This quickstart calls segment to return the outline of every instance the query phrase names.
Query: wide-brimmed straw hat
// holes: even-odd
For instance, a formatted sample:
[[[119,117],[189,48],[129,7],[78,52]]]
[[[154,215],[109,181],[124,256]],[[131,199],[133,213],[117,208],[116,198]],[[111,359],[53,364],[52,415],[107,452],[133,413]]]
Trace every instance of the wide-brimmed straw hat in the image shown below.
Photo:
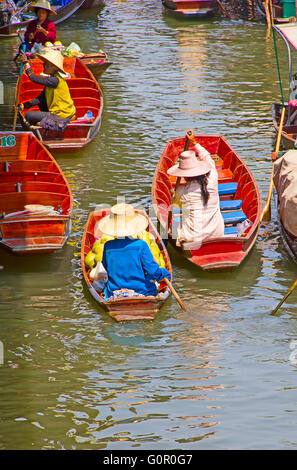
[[[65,70],[63,68],[63,63],[64,59],[62,55],[59,51],[55,50],[50,50],[44,54],[40,54],[36,53],[36,56],[42,60],[44,62],[48,62],[52,64],[59,69],[59,71],[65,74],[66,74]]]
[[[167,170],[168,174],[179,177],[191,177],[203,175],[209,172],[211,168],[209,164],[203,161],[198,160],[194,151],[183,151],[180,156],[178,163]]]
[[[51,6],[50,2],[46,0],[39,0],[36,2],[31,4],[29,8],[30,10],[34,10],[40,8],[49,11],[50,16],[51,15],[55,15],[57,14],[56,12]]]
[[[99,221],[98,226],[99,230],[103,233],[107,235],[118,237],[123,237],[135,235],[143,230],[145,230],[148,224],[148,221],[144,215],[138,214],[130,204],[121,203],[116,205],[111,208],[111,213]]]

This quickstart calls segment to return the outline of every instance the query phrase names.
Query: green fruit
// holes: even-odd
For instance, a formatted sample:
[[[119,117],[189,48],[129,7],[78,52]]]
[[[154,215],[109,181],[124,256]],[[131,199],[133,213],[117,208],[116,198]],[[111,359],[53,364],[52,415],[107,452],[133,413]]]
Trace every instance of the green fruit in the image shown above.
[[[100,241],[101,241],[102,244],[104,244],[108,241],[113,240],[114,238],[113,236],[103,235],[103,236]]]
[[[98,245],[97,251],[95,255],[95,262],[97,263],[102,261],[104,246],[102,243],[99,247]]]
[[[85,264],[87,267],[88,268],[92,269],[94,267],[95,263],[95,258],[96,254],[91,251],[86,255],[85,260]]]
[[[93,245],[92,250],[93,253],[97,253],[97,250],[98,248],[101,244],[101,240],[99,239],[100,240],[96,240]]]
[[[166,265],[165,262],[164,258],[162,253],[160,253],[159,258],[159,263],[158,263],[160,267],[165,268]]]

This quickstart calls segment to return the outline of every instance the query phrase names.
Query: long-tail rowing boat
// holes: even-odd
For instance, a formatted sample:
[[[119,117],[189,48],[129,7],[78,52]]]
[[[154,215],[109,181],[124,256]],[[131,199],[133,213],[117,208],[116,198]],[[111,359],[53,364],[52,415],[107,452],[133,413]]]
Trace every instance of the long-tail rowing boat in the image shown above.
[[[17,254],[45,253],[54,251],[63,247],[71,230],[71,221],[73,206],[73,199],[69,185],[61,169],[49,152],[37,139],[31,132],[0,132],[0,245]]]
[[[212,0],[161,0],[165,11],[179,18],[189,19],[193,19],[205,17],[212,15],[214,13],[214,9],[212,5]]]
[[[159,292],[157,296],[131,297],[124,297],[106,301],[102,295],[93,287],[93,282],[90,278],[90,272],[85,263],[85,259],[87,255],[91,250],[96,240],[100,239],[103,235],[98,228],[98,222],[111,212],[107,207],[106,209],[90,212],[84,232],[81,249],[81,263],[84,279],[91,294],[97,303],[113,318],[117,321],[130,320],[153,320],[171,293],[168,287],[162,280],[159,286]],[[157,244],[165,262],[165,268],[172,274],[171,263],[167,251],[163,242],[155,227],[147,215],[144,211],[136,211],[147,217],[149,224],[147,230],[151,236],[153,236]]]
[[[215,162],[218,173],[219,185],[220,208],[225,222],[225,237],[205,240],[196,249],[193,243],[190,248],[177,247],[174,237],[169,232],[168,237],[171,244],[177,249],[190,261],[204,270],[213,271],[231,270],[237,267],[245,258],[255,243],[259,228],[259,221],[261,213],[261,203],[259,191],[253,175],[244,162],[234,151],[222,136],[210,135],[199,135],[197,140],[211,155]],[[152,198],[155,211],[162,227],[162,232],[167,233],[168,218],[171,208],[172,192],[175,186],[176,178],[168,175],[167,170],[176,163],[184,148],[185,138],[177,138],[168,142],[156,167],[152,187]],[[237,225],[247,220],[250,225],[239,235]],[[178,224],[181,216],[180,211],[173,210],[173,224]],[[181,179],[181,185],[185,180]]]
[[[44,145],[52,151],[59,152],[68,152],[80,149],[89,143],[95,137],[99,130],[101,122],[101,118],[103,107],[103,99],[101,90],[95,78],[88,68],[77,58],[65,57],[63,67],[70,77],[66,80],[76,109],[76,113],[75,120],[71,121],[63,132],[47,130],[39,126],[32,126],[26,121],[25,116],[27,109],[19,113],[23,128],[32,131]],[[19,102],[22,103],[29,101],[38,96],[41,92],[43,87],[32,82],[24,72],[21,77],[20,98]],[[30,63],[34,73],[39,74],[43,71],[43,62],[39,59],[32,59]],[[87,117],[88,112],[91,113],[91,118]],[[31,110],[38,109],[32,106]]]
[[[23,32],[31,20],[36,18],[34,16],[30,15],[26,12],[22,13],[24,7],[20,7],[16,12],[13,18],[14,22],[10,20],[7,24],[0,24],[0,38],[11,37],[17,36],[19,32]],[[74,14],[83,4],[85,0],[62,0],[58,5],[54,5],[54,1],[53,3],[56,13],[56,15],[52,17],[52,21],[56,24],[60,23],[64,21]],[[17,12],[20,11],[20,14]],[[14,19],[17,18],[17,20]]]

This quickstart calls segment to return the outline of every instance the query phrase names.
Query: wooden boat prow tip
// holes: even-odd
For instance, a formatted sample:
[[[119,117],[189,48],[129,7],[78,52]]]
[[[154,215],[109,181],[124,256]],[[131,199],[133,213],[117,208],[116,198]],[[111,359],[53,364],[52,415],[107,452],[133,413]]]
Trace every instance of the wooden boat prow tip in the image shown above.
[[[215,135],[198,135],[197,142],[207,149],[215,160],[219,178],[219,186],[220,204],[225,223],[225,236],[221,238],[204,240],[196,250],[193,244],[189,249],[177,247],[175,240],[169,233],[169,242],[187,259],[200,268],[207,271],[223,271],[235,269],[244,260],[254,244],[258,234],[261,211],[261,203],[260,194],[255,180],[251,172],[243,161],[233,150],[224,137]],[[167,226],[169,209],[171,205],[171,196],[175,183],[176,178],[168,175],[167,170],[176,163],[179,156],[184,149],[185,137],[170,140],[166,146],[157,165],[154,175],[152,186],[152,201],[158,220],[165,231]],[[249,219],[252,223],[241,236],[237,236],[237,224]],[[178,223],[180,213],[173,216],[174,223]]]
[[[63,132],[51,131],[45,129],[39,126],[30,126],[25,118],[25,114],[29,109],[24,110],[19,114],[23,128],[32,131],[44,145],[52,151],[59,152],[72,152],[82,148],[92,141],[97,134],[100,127],[103,108],[103,98],[101,90],[97,81],[88,68],[77,58],[65,57],[63,64],[64,69],[71,77],[66,79],[76,110],[76,115],[75,120],[71,121]],[[43,87],[34,83],[29,79],[24,71],[20,78],[21,82],[20,93],[20,103],[26,102],[38,96],[41,92]],[[40,74],[43,70],[43,62],[39,59],[34,59],[30,61],[34,73]],[[89,110],[92,114],[92,118],[83,119]],[[38,109],[33,107],[31,110]]]
[[[97,303],[116,321],[153,320],[169,296],[171,291],[166,284],[162,281],[159,288],[160,295],[156,296],[136,297],[131,297],[105,301],[103,297],[95,289],[92,282],[89,277],[89,273],[86,268],[85,263],[85,257],[91,249],[96,239],[102,235],[100,232],[95,234],[95,229],[97,226],[98,221],[110,213],[110,209],[106,208],[98,211],[94,211],[90,213],[85,228],[82,241],[81,252],[81,263],[84,279],[90,293]],[[167,251],[163,242],[155,227],[147,215],[144,211],[136,211],[148,218],[149,224],[147,230],[153,235],[163,256],[165,263],[165,268],[172,274],[172,269],[170,260]]]
[[[71,231],[71,222],[73,207],[73,200],[70,187],[60,167],[48,151],[31,132],[0,132],[0,245],[17,254],[49,253],[63,247]]]

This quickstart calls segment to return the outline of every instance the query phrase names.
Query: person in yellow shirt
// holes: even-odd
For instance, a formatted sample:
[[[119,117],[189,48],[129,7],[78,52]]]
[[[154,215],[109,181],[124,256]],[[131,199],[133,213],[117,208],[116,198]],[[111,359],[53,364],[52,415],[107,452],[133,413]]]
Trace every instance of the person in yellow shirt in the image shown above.
[[[37,84],[45,86],[42,92],[38,97],[19,105],[19,110],[28,109],[37,105],[40,111],[30,111],[26,112],[25,117],[26,121],[32,125],[39,125],[44,118],[54,115],[61,119],[65,119],[69,120],[75,119],[76,110],[66,81],[63,77],[66,73],[63,67],[63,55],[58,51],[52,50],[44,54],[36,54],[44,63],[43,77],[34,73],[25,54],[20,55],[21,60],[25,65],[26,74],[31,81]]]

